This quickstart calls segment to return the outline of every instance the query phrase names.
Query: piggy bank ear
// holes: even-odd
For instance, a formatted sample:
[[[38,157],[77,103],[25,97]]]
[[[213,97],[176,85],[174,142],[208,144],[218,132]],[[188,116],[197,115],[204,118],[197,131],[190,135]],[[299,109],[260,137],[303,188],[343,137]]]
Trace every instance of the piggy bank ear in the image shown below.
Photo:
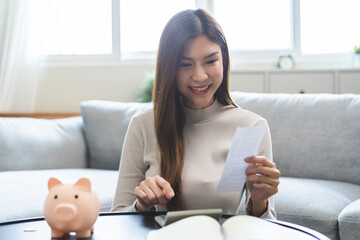
[[[82,178],[78,180],[75,184],[77,186],[83,187],[86,190],[84,191],[91,192],[91,184],[89,180],[90,179],[84,178]]]
[[[61,184],[62,184],[62,182],[55,178],[50,178],[48,182],[48,188],[49,190],[55,186]]]

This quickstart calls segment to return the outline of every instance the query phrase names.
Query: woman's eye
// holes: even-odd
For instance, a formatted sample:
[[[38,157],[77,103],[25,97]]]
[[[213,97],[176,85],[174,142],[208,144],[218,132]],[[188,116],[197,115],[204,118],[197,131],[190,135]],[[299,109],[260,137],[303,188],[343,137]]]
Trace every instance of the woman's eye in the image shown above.
[[[189,63],[181,63],[180,66],[183,67],[188,67],[192,65]]]
[[[212,59],[214,60],[210,60],[205,63],[207,64],[212,64],[216,62],[218,60],[216,59]]]

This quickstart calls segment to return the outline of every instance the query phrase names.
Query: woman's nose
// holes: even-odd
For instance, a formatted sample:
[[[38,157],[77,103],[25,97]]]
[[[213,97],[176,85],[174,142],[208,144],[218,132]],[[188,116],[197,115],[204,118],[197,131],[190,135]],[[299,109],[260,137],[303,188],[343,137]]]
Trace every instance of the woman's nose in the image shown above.
[[[203,81],[207,79],[208,77],[208,75],[207,75],[205,70],[204,67],[200,66],[196,66],[198,67],[195,67],[193,75],[193,80],[198,81]]]

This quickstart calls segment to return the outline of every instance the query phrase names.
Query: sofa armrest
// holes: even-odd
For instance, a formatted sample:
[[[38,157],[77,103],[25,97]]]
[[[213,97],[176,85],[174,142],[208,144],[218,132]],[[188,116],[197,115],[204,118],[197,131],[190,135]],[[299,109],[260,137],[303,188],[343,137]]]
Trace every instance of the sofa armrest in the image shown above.
[[[338,218],[340,239],[357,239],[360,235],[360,230],[358,226],[360,225],[360,199],[357,200],[351,203],[343,209]]]

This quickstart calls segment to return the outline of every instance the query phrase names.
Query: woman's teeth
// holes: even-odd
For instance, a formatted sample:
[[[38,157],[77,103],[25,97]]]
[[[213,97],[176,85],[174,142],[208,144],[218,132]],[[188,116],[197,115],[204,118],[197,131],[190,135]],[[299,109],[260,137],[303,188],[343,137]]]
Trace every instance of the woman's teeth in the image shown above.
[[[197,91],[203,91],[209,88],[209,86],[204,86],[206,87],[198,88],[194,87],[190,87],[192,90]]]

